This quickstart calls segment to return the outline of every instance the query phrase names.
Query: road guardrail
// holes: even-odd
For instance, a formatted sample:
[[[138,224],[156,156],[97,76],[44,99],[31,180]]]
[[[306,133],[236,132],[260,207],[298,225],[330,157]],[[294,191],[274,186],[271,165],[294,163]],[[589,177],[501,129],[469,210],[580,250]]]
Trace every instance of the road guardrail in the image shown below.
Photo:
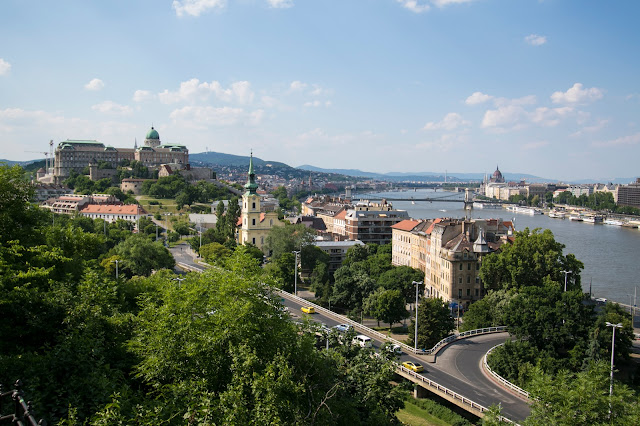
[[[488,364],[487,359],[490,353],[496,348],[504,344],[504,342],[489,349],[483,358],[483,368],[497,381],[503,386],[514,391],[515,392],[528,400],[530,399],[530,394],[526,391],[519,387],[513,384],[496,373],[492,370]]]

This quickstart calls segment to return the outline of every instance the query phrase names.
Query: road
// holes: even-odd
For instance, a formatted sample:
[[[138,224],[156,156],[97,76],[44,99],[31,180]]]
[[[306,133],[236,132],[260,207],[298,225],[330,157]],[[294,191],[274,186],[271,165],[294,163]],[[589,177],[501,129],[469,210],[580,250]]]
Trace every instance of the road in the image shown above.
[[[487,407],[491,405],[500,403],[502,407],[502,415],[514,421],[519,422],[525,419],[529,414],[529,405],[525,400],[504,389],[486,376],[481,367],[481,361],[488,350],[492,347],[503,342],[509,338],[508,333],[496,333],[471,337],[449,344],[439,352],[435,363],[426,363],[421,356],[403,353],[400,357],[399,362],[410,361],[422,364],[425,369],[422,375],[477,403]],[[314,321],[324,323],[328,328],[342,323],[340,315],[328,315],[320,312],[312,315],[303,314],[299,308],[304,304],[284,298],[284,303],[295,318],[305,316]],[[378,350],[384,342],[375,336],[371,335],[374,348]]]
[[[422,364],[425,369],[422,375],[475,402],[486,407],[499,403],[502,407],[502,415],[516,422],[520,422],[528,416],[530,409],[527,402],[494,382],[485,375],[481,367],[481,362],[488,349],[505,341],[510,337],[507,332],[470,337],[454,342],[446,346],[439,352],[435,363],[428,363],[420,356],[404,353],[399,357],[399,362],[409,361]],[[311,315],[303,314],[300,309],[303,303],[285,298],[283,302],[293,316],[299,318],[306,315],[311,320],[323,323],[328,327],[333,327],[344,322],[343,317],[337,314],[325,314],[321,312]],[[194,254],[187,243],[182,243],[170,249],[177,263],[185,265],[194,270],[201,271],[206,269],[194,262]],[[383,343],[378,337],[371,335],[374,347],[377,351]]]

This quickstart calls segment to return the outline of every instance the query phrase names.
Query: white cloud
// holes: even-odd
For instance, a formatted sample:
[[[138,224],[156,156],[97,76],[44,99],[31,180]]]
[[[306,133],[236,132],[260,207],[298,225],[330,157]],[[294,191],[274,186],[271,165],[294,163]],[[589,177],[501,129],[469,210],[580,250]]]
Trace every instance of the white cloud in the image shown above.
[[[481,92],[474,92],[473,94],[468,97],[464,102],[468,105],[475,105],[479,104],[484,103],[494,98],[493,97],[493,96],[488,95]]]
[[[213,81],[210,83],[205,82],[201,83],[195,78],[181,83],[180,87],[177,91],[173,92],[166,90],[158,94],[160,101],[166,104],[181,102],[193,103],[193,102],[206,100],[212,93],[219,99],[225,102],[236,102],[240,104],[250,104],[253,100],[254,94],[251,90],[249,82],[245,81],[234,82],[228,89],[224,89],[219,82]]]
[[[399,3],[405,8],[415,13],[420,13],[425,12],[430,10],[430,6],[429,5],[424,3],[425,2],[420,2],[416,0],[397,0],[398,4]]]
[[[264,114],[264,110],[258,110],[251,112],[246,112],[243,108],[202,106],[185,106],[170,113],[170,117],[174,123],[188,127],[200,129],[206,129],[210,126],[229,126],[241,124],[256,125],[262,121]]]
[[[431,0],[433,4],[434,4],[438,7],[444,7],[452,4],[456,4],[469,3],[477,0]]]
[[[319,107],[323,106],[327,107],[331,106],[331,102],[329,101],[325,101],[315,100],[313,101],[306,102],[302,105],[305,107]]]
[[[482,128],[504,128],[508,127],[517,128],[521,127],[523,119],[527,118],[527,113],[521,106],[515,105],[510,105],[501,107],[494,110],[486,110],[482,123]]]
[[[463,119],[461,115],[457,113],[452,113],[447,114],[442,121],[438,122],[430,122],[425,125],[423,129],[426,130],[447,130],[449,131],[454,130],[459,127],[466,127],[472,124],[468,121]]]
[[[150,100],[154,98],[154,96],[150,91],[142,90],[136,90],[133,96],[133,100],[136,102],[142,102]]]
[[[612,140],[607,141],[595,142],[592,145],[596,147],[604,147],[621,146],[636,145],[640,144],[640,133],[635,133],[635,134],[622,137]]]
[[[270,7],[275,8],[289,8],[294,6],[293,0],[267,0],[268,3]]]
[[[301,91],[305,89],[308,85],[305,83],[295,80],[297,81],[293,81],[290,85],[290,91],[294,92],[295,91]]]
[[[552,127],[557,125],[568,115],[573,112],[573,108],[569,107],[554,108],[540,107],[530,114],[531,121],[534,123],[549,127]]]
[[[534,105],[537,101],[537,97],[534,95],[529,95],[518,98],[512,98],[514,99],[506,98],[495,98],[494,101],[495,105],[500,107],[513,105],[516,106]]]
[[[221,9],[226,6],[226,0],[184,0],[180,1],[176,0],[172,2],[172,6],[175,10],[178,17],[184,16],[185,14],[197,17],[203,13],[215,8]]]
[[[94,91],[98,91],[104,88],[104,82],[98,78],[94,78],[84,86],[86,90]]]
[[[533,46],[539,46],[544,44],[548,41],[547,40],[546,36],[541,36],[536,34],[532,34],[525,37],[525,42]]]
[[[583,88],[582,83],[575,83],[572,87],[565,92],[559,92],[561,91],[554,92],[551,96],[552,103],[582,103],[599,100],[603,97],[603,90],[596,88]]]
[[[7,75],[9,72],[11,68],[11,64],[3,59],[1,57],[0,59],[0,76]]]
[[[586,126],[570,135],[573,137],[579,137],[585,135],[583,134],[595,133],[601,130],[608,125],[610,121],[606,119],[599,119],[595,124],[588,126]]]
[[[107,114],[128,115],[132,113],[133,111],[131,107],[123,105],[120,105],[112,101],[105,101],[98,104],[92,106],[92,109],[99,112]]]

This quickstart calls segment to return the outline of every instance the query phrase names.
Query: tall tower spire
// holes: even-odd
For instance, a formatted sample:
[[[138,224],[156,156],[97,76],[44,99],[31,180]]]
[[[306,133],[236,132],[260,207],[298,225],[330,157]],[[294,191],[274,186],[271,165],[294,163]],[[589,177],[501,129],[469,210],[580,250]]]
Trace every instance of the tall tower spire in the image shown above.
[[[258,192],[256,192],[258,187],[257,183],[255,181],[255,175],[253,167],[252,152],[253,151],[251,151],[247,183],[244,186],[247,191],[246,193],[249,194],[255,194]]]

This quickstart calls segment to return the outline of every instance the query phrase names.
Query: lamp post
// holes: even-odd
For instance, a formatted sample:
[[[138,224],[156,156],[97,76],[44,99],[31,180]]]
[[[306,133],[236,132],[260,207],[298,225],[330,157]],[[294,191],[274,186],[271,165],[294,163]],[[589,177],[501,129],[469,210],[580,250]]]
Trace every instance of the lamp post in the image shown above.
[[[181,282],[185,280],[186,280],[186,278],[182,278],[179,277],[172,279],[178,281],[179,285],[178,283],[179,287],[181,287]]]
[[[418,329],[418,302],[419,286],[424,282],[422,281],[413,281],[412,284],[416,286],[416,293],[415,312],[416,310],[415,317],[415,326],[414,345],[414,349],[415,353],[417,353],[417,349]]]
[[[623,325],[621,323],[615,324],[609,323],[611,322],[606,322],[606,326],[611,327],[613,331],[612,336],[611,362],[610,379],[610,393],[609,412],[611,416],[611,402],[613,387],[613,378],[614,358],[615,336],[615,328],[622,328]]]
[[[294,295],[298,296],[297,295],[297,270],[298,260],[298,256],[300,253],[300,251],[293,251],[294,255],[295,253],[294,278]]]
[[[119,271],[118,266],[119,260],[115,260],[111,262],[116,264],[116,280],[118,280],[119,275]]]
[[[567,276],[573,272],[571,271],[562,270],[561,272],[564,273],[565,278],[564,281],[564,290],[566,293],[567,289]]]

